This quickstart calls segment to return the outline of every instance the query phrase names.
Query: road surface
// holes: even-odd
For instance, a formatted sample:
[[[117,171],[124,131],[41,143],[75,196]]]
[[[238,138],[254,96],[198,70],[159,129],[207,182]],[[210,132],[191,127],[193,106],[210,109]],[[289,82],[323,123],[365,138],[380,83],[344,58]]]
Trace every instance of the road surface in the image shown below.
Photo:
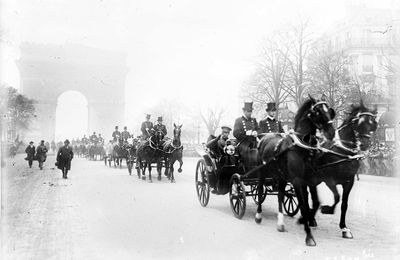
[[[103,162],[74,158],[68,180],[62,179],[60,170],[54,168],[54,156],[49,156],[42,172],[36,164],[31,170],[21,155],[6,161],[7,165],[2,171],[2,247],[3,259],[279,259],[400,259],[400,181],[396,178],[361,176],[361,180],[356,182],[350,197],[347,223],[355,238],[351,240],[344,240],[338,227],[340,208],[340,203],[334,215],[317,215],[318,227],[312,230],[318,246],[312,248],[304,246],[305,233],[296,222],[298,215],[294,218],[285,217],[287,232],[281,233],[276,231],[277,198],[270,196],[263,204],[263,221],[259,225],[254,222],[256,207],[249,196],[245,216],[240,220],[233,217],[227,196],[218,196],[211,194],[209,206],[202,208],[197,199],[194,182],[194,175],[197,158],[184,158],[183,173],[176,173],[176,183],[171,184],[164,178],[160,182],[153,178],[154,184],[139,180],[135,175],[129,176],[127,169],[109,168]],[[334,201],[327,188],[322,185],[319,189],[323,203]]]

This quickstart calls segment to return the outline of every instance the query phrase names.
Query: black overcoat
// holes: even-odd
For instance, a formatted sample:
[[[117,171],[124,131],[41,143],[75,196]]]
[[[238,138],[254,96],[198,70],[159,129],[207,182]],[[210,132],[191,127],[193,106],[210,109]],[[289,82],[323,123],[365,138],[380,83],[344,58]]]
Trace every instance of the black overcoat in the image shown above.
[[[68,170],[70,170],[71,166],[71,161],[73,157],[73,152],[71,147],[69,146],[62,146],[58,151],[56,159],[58,163],[57,167],[62,170],[64,167]]]

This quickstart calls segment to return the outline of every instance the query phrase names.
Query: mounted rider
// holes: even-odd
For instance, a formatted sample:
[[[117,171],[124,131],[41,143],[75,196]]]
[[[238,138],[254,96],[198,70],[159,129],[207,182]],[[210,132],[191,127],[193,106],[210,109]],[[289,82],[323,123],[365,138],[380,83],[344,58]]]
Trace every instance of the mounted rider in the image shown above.
[[[97,138],[96,132],[92,132],[94,133],[89,137],[90,142],[95,145],[97,145],[98,141],[98,136]]]
[[[149,114],[147,114],[146,117],[146,121],[143,122],[141,126],[142,138],[142,140],[147,140],[149,138],[151,129],[153,129],[153,124],[150,120],[151,115]]]
[[[118,126],[115,126],[115,129],[113,133],[112,132],[113,141],[116,142],[118,142],[116,141],[120,138],[121,134],[118,129]]]
[[[276,103],[272,102],[268,103],[267,102],[267,106],[266,110],[267,114],[268,114],[266,118],[260,121],[259,126],[260,129],[260,133],[284,133],[281,122],[277,120],[276,121],[275,115],[276,117]]]
[[[100,145],[104,145],[104,139],[99,132],[98,141]]]
[[[257,147],[257,139],[259,128],[258,124],[256,119],[251,117],[253,109],[253,102],[245,102],[243,109],[243,115],[235,120],[233,135],[238,141],[238,150],[239,154],[246,165],[249,165],[251,159],[256,159],[251,157],[250,156],[250,151],[252,150],[256,151]]]
[[[86,145],[88,142],[89,141],[87,137],[86,136],[85,134],[84,136],[81,140],[82,144]],[[58,142],[60,143],[58,143],[60,147],[63,145],[62,142]],[[61,143],[61,145],[59,144]]]
[[[128,140],[131,136],[131,134],[130,134],[128,130],[127,132],[127,127],[125,126],[124,125],[124,130],[121,134],[121,138],[122,138],[124,142],[127,142],[127,138]]]

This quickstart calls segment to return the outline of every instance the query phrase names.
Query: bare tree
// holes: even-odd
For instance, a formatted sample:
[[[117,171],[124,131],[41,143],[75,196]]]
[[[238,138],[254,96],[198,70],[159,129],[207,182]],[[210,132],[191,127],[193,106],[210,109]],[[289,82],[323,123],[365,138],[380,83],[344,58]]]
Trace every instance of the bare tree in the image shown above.
[[[286,89],[288,93],[293,99],[299,108],[304,100],[305,96],[305,92],[307,87],[305,78],[306,74],[305,67],[305,63],[307,59],[310,52],[310,48],[312,43],[312,36],[310,30],[310,23],[309,19],[300,19],[299,23],[291,25],[288,34],[290,40],[289,45],[289,66],[290,72],[289,76],[290,80],[290,83]]]
[[[261,54],[256,64],[256,70],[250,81],[246,84],[245,97],[254,101],[256,109],[259,109],[266,106],[268,102],[275,102],[278,106],[288,98],[287,86],[289,69],[289,58],[288,60],[289,50],[288,45],[284,40],[283,36],[279,34],[266,40],[266,42],[262,49]]]
[[[224,113],[224,109],[221,107],[217,108],[208,108],[206,112],[204,113],[203,114],[200,110],[200,115],[203,121],[207,128],[209,135],[215,135],[215,133],[220,124],[221,119]]]
[[[310,63],[309,62],[310,80],[311,85],[308,93],[315,95],[324,96],[328,103],[338,112],[339,116],[342,116],[341,111],[343,111],[347,105],[347,98],[350,92],[354,89],[348,69],[349,59],[341,53],[337,52],[331,52],[324,48],[314,50]]]

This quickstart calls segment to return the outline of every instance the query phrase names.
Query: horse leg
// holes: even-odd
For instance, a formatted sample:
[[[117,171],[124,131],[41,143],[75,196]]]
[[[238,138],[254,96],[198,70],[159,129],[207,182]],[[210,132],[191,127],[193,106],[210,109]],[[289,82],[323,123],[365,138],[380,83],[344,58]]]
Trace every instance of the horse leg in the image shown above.
[[[258,199],[257,212],[255,216],[255,222],[258,224],[260,224],[262,220],[262,202],[264,187],[263,188],[264,182],[264,178],[261,172],[260,171],[259,175],[257,187],[257,193]]]
[[[309,225],[312,227],[317,227],[317,223],[315,219],[315,216],[318,209],[320,205],[318,194],[316,186],[309,186],[311,196],[313,204],[312,203],[312,208],[310,211]]]
[[[278,218],[277,225],[277,230],[280,232],[285,232],[285,228],[283,210],[282,211],[283,207],[284,194],[286,185],[286,181],[281,179],[281,180],[278,181],[278,210],[279,210],[277,218]]]
[[[182,158],[179,158],[178,161],[180,165],[178,169],[178,172],[181,173],[182,171],[182,167],[183,163]]]
[[[148,163],[149,178],[149,182],[152,183],[153,182],[152,179],[151,172],[152,168],[151,163]]]
[[[305,241],[307,246],[316,246],[316,243],[311,233],[311,230],[309,226],[309,213],[308,202],[306,202],[308,199],[308,194],[307,187],[303,182],[302,180],[297,177],[296,177],[293,182],[293,186],[295,187],[296,195],[298,199],[301,213],[302,217],[302,221],[298,221],[304,225],[304,229],[306,233],[306,239]]]
[[[341,214],[339,227],[341,228],[342,232],[342,237],[345,238],[351,239],[354,237],[353,236],[350,230],[346,226],[345,219],[348,206],[348,201],[349,195],[354,183],[354,179],[353,179],[349,182],[345,182],[347,183],[342,184],[343,188],[342,200],[341,209]]]
[[[160,182],[161,180],[161,176],[162,166],[160,161],[158,161],[157,164],[157,174],[158,174],[157,178]]]
[[[339,201],[340,197],[340,196],[337,189],[336,184],[330,183],[326,183],[326,184],[331,191],[333,192],[334,196],[334,203],[332,206],[326,205],[321,206],[321,213],[324,214],[334,214],[334,212],[335,208]]]
[[[174,174],[174,165],[173,167],[174,163],[175,162],[171,162],[170,167],[170,173],[171,183],[175,183]]]

